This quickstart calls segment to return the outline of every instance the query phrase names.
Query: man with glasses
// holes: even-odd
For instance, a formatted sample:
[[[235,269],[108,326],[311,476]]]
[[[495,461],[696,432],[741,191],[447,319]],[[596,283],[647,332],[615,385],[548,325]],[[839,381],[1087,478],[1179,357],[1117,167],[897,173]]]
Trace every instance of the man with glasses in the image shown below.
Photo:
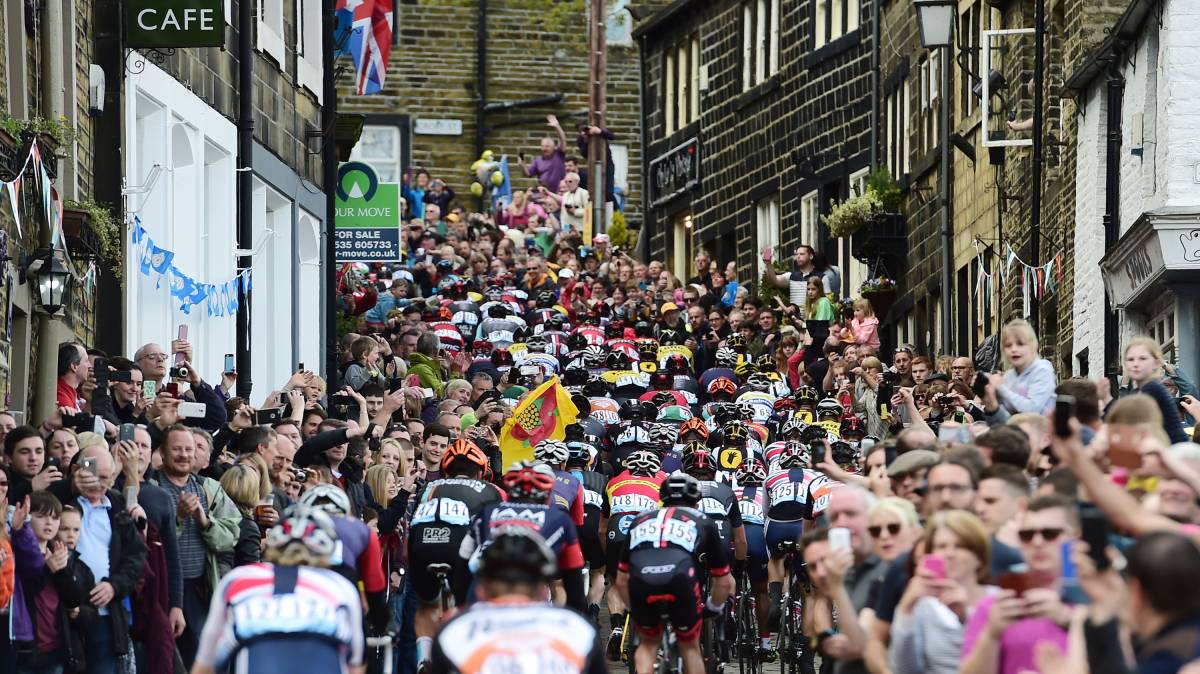
[[[159,386],[166,377],[168,368],[167,362],[169,357],[161,345],[154,343],[149,343],[144,345],[135,352],[134,363],[139,367],[144,378],[154,381]]]
[[[970,510],[974,503],[978,476],[967,463],[953,459],[944,459],[929,470],[927,478],[927,490],[925,504],[925,514],[946,510]]]
[[[1078,531],[1078,515],[1073,502],[1064,497],[1055,495],[1035,498],[1021,517],[1017,533],[1028,570],[1021,574],[1021,584],[1026,588],[1020,593],[1006,589],[981,600],[968,620],[964,631],[962,674],[1004,674],[1036,669],[1035,649],[1039,643],[1050,643],[1065,653],[1067,649],[1067,630],[1073,610],[1061,600],[1063,562],[1062,545],[1075,539]]]
[[[953,381],[961,382],[970,386],[973,381],[975,373],[972,361],[969,357],[960,356],[954,359],[951,366],[951,373]]]
[[[179,421],[185,425],[202,427],[212,433],[217,432],[227,421],[224,401],[209,384],[203,381],[193,364],[194,360],[192,345],[186,340],[175,339],[171,343],[173,353],[184,354],[180,365],[188,370],[187,377],[182,379],[189,385],[187,391],[181,391],[178,397],[183,400],[202,403],[206,406],[204,418],[184,418]],[[134,362],[141,371],[143,380],[153,380],[156,384],[156,391],[161,391],[168,376],[168,355],[161,346],[155,343],[147,343],[135,352]]]

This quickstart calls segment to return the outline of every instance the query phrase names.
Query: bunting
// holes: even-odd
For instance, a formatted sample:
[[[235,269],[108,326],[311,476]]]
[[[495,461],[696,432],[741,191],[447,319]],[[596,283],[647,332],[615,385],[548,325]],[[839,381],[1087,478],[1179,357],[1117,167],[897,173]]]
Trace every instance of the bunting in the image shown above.
[[[40,194],[42,210],[46,222],[50,228],[53,247],[57,248],[62,238],[61,224],[64,207],[62,200],[53,186],[49,171],[44,162],[39,143],[33,142],[22,166],[11,181],[0,181],[0,192],[4,193],[10,206],[18,235],[23,237],[22,216],[20,201],[22,183],[27,169],[33,169],[33,179]]]
[[[236,316],[239,304],[239,292],[250,293],[252,286],[252,274],[249,268],[242,270],[234,277],[226,282],[217,284],[203,283],[180,270],[174,263],[175,255],[173,251],[157,245],[142,225],[139,217],[135,216],[131,236],[131,242],[139,252],[139,270],[142,275],[156,280],[156,288],[161,288],[163,280],[167,281],[170,294],[179,302],[179,311],[189,315],[193,307],[203,305],[208,317]]]

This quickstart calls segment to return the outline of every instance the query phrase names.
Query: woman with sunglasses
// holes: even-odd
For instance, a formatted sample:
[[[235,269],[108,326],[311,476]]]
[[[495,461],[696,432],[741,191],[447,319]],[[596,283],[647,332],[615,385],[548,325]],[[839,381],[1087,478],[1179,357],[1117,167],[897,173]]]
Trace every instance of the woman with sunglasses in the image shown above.
[[[989,572],[990,538],[984,525],[975,515],[963,510],[937,512],[930,519],[914,553],[915,571],[897,607],[892,627],[889,660],[892,674],[942,673],[950,674],[959,672],[965,628],[976,605],[994,589],[983,583]]]
[[[874,553],[885,562],[890,563],[902,555],[909,552],[921,534],[920,521],[914,505],[907,500],[893,496],[880,499],[869,511],[868,531],[874,543]]]

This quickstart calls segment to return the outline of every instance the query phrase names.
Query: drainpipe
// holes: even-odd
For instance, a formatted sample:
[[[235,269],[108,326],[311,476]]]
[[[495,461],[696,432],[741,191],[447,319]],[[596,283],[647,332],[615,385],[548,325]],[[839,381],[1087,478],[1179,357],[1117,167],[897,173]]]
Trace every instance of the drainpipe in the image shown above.
[[[251,0],[238,0],[238,123],[237,127],[238,143],[238,209],[237,240],[238,248],[247,251],[253,247],[253,137],[254,133],[253,108],[253,72],[254,56],[251,27],[254,17]],[[250,302],[253,294],[246,292],[245,284],[239,284],[239,301],[236,319],[236,346],[237,394],[244,399],[249,400],[252,387],[250,328]],[[252,266],[251,255],[239,255],[237,262],[239,272]],[[326,68],[332,67],[332,62],[326,62]],[[259,283],[271,282],[264,278]]]
[[[337,100],[336,82],[337,68],[334,55],[336,22],[335,0],[322,0],[322,49],[323,79],[322,86],[321,137],[322,188],[325,194],[324,245],[322,270],[324,287],[323,306],[325,330],[324,357],[324,375],[330,392],[340,390],[340,358],[337,325],[338,310],[335,218],[338,163],[337,147],[334,136]]]
[[[476,103],[475,158],[480,157],[485,149],[485,135],[487,92],[487,0],[478,0],[477,7],[476,52],[476,94],[477,98]]]
[[[647,113],[650,103],[648,99],[645,62],[646,44],[646,35],[639,37],[639,52],[638,63],[639,71],[640,121],[641,170],[642,180],[642,218],[636,246],[632,256],[636,259],[646,262],[649,258],[651,227],[653,209],[650,203],[650,186],[648,133],[647,126]],[[701,136],[703,132],[702,126],[700,132]]]
[[[40,115],[47,119],[56,120],[65,114],[65,91],[63,74],[64,30],[63,6],[60,0],[50,0],[45,3],[40,26],[40,33],[42,97]],[[55,405],[57,380],[57,351],[59,342],[74,339],[72,333],[60,319],[40,311],[37,319],[39,334],[34,371],[35,383],[34,387],[35,395],[32,420],[39,421],[49,416]],[[49,227],[39,227],[38,249],[50,249],[52,240]],[[25,286],[36,295],[37,282],[32,280]],[[30,306],[38,306],[36,296]],[[65,316],[66,308],[61,310]]]
[[[1106,250],[1113,250],[1119,238],[1120,170],[1122,135],[1121,119],[1125,81],[1116,67],[1110,66],[1106,84],[1106,114],[1105,189],[1105,210],[1102,218]],[[1120,372],[1117,340],[1119,336],[1118,316],[1107,293],[1105,293],[1103,338],[1104,344],[1103,372],[1115,382],[1116,374]]]
[[[879,106],[880,78],[880,5],[882,0],[872,0],[871,5],[872,38],[870,79],[871,83],[870,104],[869,165],[873,171],[878,164],[879,154],[879,133],[880,121]]]

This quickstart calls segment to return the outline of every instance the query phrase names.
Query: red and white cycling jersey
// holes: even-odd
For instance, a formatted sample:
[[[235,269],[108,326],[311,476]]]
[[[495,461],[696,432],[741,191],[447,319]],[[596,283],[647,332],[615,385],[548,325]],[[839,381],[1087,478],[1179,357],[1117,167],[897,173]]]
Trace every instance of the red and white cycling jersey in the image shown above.
[[[508,674],[579,673],[589,671],[604,671],[604,665],[595,649],[596,632],[588,621],[573,611],[537,603],[514,603],[480,602],[448,621],[435,638],[430,663],[430,671],[435,673],[484,674],[499,673]]]

